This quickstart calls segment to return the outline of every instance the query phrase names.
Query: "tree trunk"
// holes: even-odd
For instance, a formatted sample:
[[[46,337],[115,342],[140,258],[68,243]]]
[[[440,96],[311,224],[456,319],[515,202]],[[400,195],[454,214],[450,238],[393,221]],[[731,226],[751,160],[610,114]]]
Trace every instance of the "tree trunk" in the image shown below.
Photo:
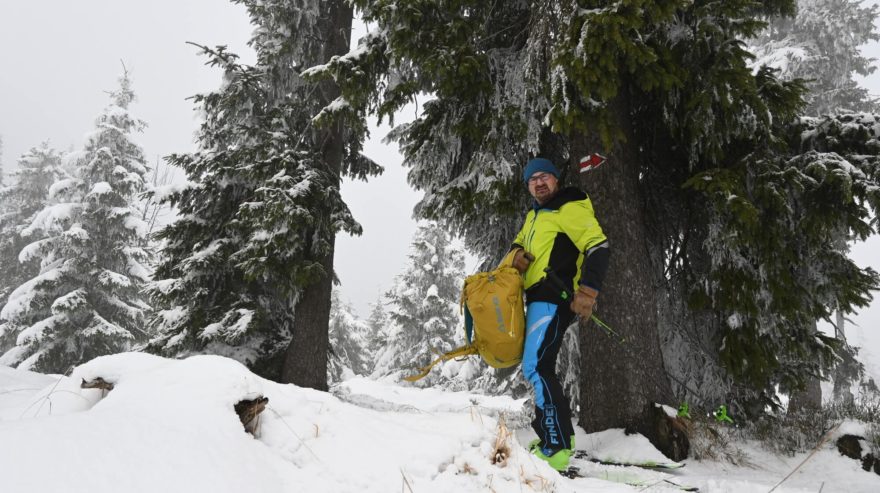
[[[851,382],[844,370],[844,362],[840,361],[836,364],[832,373],[833,387],[833,401],[838,404],[842,403],[848,405],[853,402],[854,398],[850,390]],[[842,311],[838,310],[836,314],[836,318],[835,337],[840,341],[844,348],[848,348],[845,332],[845,317]]]
[[[597,304],[596,315],[626,340],[621,343],[617,337],[607,335],[592,322],[580,322],[581,373],[579,423],[588,433],[611,428],[626,428],[643,434],[654,442],[657,434],[644,410],[649,402],[669,403],[673,395],[664,367],[659,341],[657,309],[651,262],[648,247],[644,207],[639,187],[638,144],[629,125],[628,103],[621,97],[617,102],[617,113],[628,142],[616,144],[608,153],[608,161],[602,167],[581,175],[580,182],[591,198],[598,219],[609,241],[612,253],[608,272]],[[571,172],[576,174],[578,159],[592,152],[603,152],[598,136],[577,133],[571,136]]]
[[[796,390],[791,393],[788,408],[788,414],[804,414],[815,413],[821,409],[822,400],[821,383],[818,377],[811,375],[807,375],[806,379],[805,386],[802,390]],[[818,332],[817,324],[815,321],[809,329],[811,336]]]
[[[813,413],[820,410],[822,401],[821,386],[820,380],[814,376],[808,376],[804,389],[795,391],[791,395],[788,408],[788,414],[805,414]]]
[[[333,252],[321,262],[327,273],[317,282],[310,285],[305,289],[296,305],[294,321],[291,340],[286,352],[282,374],[282,382],[324,391],[328,389],[327,377],[329,342],[329,321],[331,302]]]
[[[326,239],[329,245],[329,253],[320,261],[325,273],[320,280],[306,287],[296,305],[291,341],[286,351],[281,382],[322,390],[328,390],[327,378],[329,343],[329,321],[333,278],[333,263],[335,236]],[[318,21],[318,28],[324,43],[311,42],[319,49],[314,60],[307,53],[305,63],[312,65],[328,61],[333,55],[343,55],[349,51],[353,12],[351,6],[344,0],[323,1],[318,11],[322,14]],[[329,127],[318,131],[317,142],[321,142],[324,164],[336,178],[335,186],[339,186],[343,154],[343,128],[339,122]],[[333,81],[320,82],[318,98],[323,107],[340,96],[340,90]],[[322,223],[330,223],[333,211],[322,210],[323,217],[316,219]]]

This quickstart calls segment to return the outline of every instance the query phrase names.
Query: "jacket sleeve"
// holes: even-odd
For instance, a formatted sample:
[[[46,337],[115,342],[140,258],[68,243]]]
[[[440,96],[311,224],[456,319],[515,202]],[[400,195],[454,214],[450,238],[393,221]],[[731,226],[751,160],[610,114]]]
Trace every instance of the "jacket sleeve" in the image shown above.
[[[608,241],[595,217],[591,201],[587,199],[565,205],[565,213],[562,218],[564,230],[580,252],[585,253],[579,283],[600,291],[606,274],[610,257],[610,250]]]
[[[582,271],[579,284],[585,285],[601,292],[603,282],[606,274],[610,258],[610,250],[608,241],[606,240],[586,251],[584,260],[582,266]]]
[[[562,230],[567,234],[580,252],[585,252],[594,247],[607,240],[598,222],[595,217],[591,201],[586,199],[566,204],[560,211],[562,213],[560,218]]]

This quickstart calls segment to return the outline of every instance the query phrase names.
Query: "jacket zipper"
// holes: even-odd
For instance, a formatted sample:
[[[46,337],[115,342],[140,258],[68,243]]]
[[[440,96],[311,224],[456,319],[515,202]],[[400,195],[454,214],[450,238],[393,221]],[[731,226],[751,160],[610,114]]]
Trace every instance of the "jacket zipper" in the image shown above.
[[[527,238],[527,251],[531,253],[532,251],[532,242],[534,237],[535,231],[535,225],[538,215],[540,211],[536,209],[533,219],[530,225],[530,230]]]

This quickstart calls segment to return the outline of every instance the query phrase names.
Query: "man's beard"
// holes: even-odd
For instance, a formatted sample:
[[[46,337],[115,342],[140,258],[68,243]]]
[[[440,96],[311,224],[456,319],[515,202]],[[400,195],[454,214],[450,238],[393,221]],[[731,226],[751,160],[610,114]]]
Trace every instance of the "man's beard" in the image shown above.
[[[550,199],[552,195],[549,187],[545,185],[540,186],[535,188],[535,198],[539,203],[543,203]]]

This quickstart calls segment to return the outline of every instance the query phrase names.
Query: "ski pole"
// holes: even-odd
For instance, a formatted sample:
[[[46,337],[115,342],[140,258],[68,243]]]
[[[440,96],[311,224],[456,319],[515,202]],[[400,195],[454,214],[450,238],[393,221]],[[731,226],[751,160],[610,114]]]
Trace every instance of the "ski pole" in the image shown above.
[[[601,320],[593,313],[590,318],[599,326],[605,330],[607,334],[613,335],[618,338],[620,343],[625,343],[626,339],[615,331],[608,325]]]

